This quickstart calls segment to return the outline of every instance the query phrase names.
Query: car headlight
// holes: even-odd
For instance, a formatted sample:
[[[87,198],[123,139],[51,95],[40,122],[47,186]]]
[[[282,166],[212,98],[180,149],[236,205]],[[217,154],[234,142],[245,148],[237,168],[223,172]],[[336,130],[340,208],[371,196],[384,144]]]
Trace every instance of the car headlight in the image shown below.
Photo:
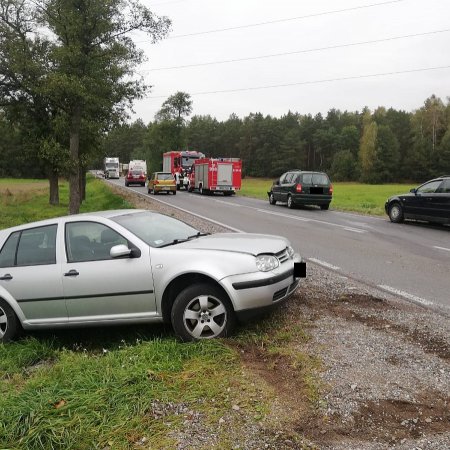
[[[294,249],[289,245],[286,249],[287,253],[290,258],[294,258],[293,257],[295,253]]]
[[[279,266],[279,262],[277,258],[275,256],[271,255],[260,255],[256,257],[256,265],[259,271],[266,272],[274,269],[278,267]]]

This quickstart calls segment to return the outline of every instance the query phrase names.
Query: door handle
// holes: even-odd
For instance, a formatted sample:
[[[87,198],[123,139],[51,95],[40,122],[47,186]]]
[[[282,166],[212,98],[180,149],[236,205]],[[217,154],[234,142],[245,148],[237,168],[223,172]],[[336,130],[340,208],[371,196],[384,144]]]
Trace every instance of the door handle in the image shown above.
[[[73,269],[68,272],[64,273],[64,276],[78,276],[79,274],[79,272]]]
[[[5,274],[4,276],[0,277],[0,280],[11,280],[14,278],[9,274]]]

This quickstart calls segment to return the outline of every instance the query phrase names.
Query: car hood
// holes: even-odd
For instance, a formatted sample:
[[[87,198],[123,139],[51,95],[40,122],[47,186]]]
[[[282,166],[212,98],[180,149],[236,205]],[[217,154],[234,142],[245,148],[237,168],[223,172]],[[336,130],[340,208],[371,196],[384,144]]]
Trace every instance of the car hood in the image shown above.
[[[176,247],[181,248],[215,250],[245,253],[254,255],[270,253],[275,254],[285,249],[290,243],[284,238],[279,236],[259,234],[241,233],[216,233],[218,234],[209,235],[178,244]]]

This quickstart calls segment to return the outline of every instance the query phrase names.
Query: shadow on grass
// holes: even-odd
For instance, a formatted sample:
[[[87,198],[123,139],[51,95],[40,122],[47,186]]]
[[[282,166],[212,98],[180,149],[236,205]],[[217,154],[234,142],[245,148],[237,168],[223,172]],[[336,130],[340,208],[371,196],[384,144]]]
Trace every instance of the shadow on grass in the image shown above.
[[[132,345],[138,342],[147,342],[157,340],[176,340],[176,337],[171,326],[163,324],[150,324],[145,325],[115,325],[99,327],[67,328],[68,329],[30,331],[23,333],[22,340],[33,338],[40,341],[52,342],[52,346],[54,350],[60,350],[65,349],[75,350],[80,349],[94,353],[99,352],[116,350],[126,345]]]

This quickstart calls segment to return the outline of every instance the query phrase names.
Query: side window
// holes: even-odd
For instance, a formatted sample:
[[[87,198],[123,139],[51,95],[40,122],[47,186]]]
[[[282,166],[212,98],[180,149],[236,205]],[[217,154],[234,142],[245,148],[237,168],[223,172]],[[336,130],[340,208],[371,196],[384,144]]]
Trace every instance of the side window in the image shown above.
[[[0,252],[0,268],[11,267],[15,265],[15,259],[18,240],[19,240],[20,232],[15,232],[10,235]]]
[[[57,225],[51,225],[49,226],[34,228],[22,231],[20,235],[17,251],[16,265],[20,266],[39,265],[56,264],[56,239]]]
[[[436,193],[450,193],[450,179],[446,180],[443,180],[442,184],[439,187],[436,191]]]
[[[416,191],[423,194],[426,193],[435,193],[442,181],[440,180],[436,181],[433,181],[422,186]]]
[[[287,184],[292,183],[292,178],[293,180],[294,173],[288,173],[286,176],[284,183]]]
[[[110,251],[113,246],[122,244],[128,246],[129,244],[127,240],[115,231],[108,227],[102,224],[94,222],[74,222],[66,224],[65,235],[67,260],[70,262],[81,262],[101,260],[111,260]]]
[[[288,174],[289,173],[286,173],[284,174],[280,177],[279,182],[281,184],[285,183],[285,180]]]

